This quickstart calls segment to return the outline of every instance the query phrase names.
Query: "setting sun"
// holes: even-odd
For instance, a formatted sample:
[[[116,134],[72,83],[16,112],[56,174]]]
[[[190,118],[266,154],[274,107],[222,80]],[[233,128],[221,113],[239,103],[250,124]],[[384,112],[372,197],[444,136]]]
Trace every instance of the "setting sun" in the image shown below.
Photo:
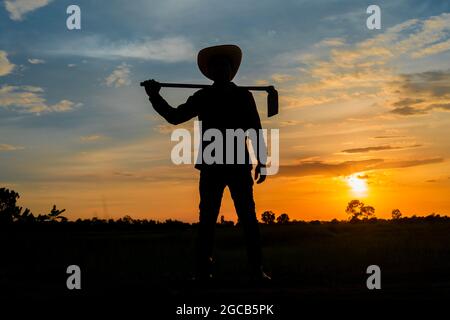
[[[360,196],[366,194],[367,190],[367,184],[365,179],[361,179],[359,173],[357,173],[346,177],[346,181],[348,185],[351,189],[354,194]]]

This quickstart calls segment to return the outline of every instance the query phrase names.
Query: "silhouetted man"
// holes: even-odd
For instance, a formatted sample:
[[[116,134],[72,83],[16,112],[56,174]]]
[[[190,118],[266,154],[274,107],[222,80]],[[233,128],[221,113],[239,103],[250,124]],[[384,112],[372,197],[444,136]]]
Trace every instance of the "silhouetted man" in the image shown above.
[[[213,128],[221,131],[223,139],[223,160],[228,152],[233,152],[226,149],[226,129],[241,129],[245,131],[249,129],[260,130],[261,126],[260,120],[253,96],[248,90],[237,86],[231,81],[237,72],[242,58],[242,53],[239,47],[234,45],[222,45],[202,49],[198,55],[198,65],[202,73],[214,82],[211,87],[199,90],[189,97],[186,102],[174,109],[160,96],[159,92],[161,87],[158,82],[152,80],[145,82],[146,91],[155,110],[170,123],[176,125],[189,120],[197,116],[202,123],[202,133]],[[234,163],[227,162],[206,164],[197,162],[195,167],[200,170],[200,189],[199,222],[196,253],[196,278],[204,280],[212,278],[212,273],[214,229],[220,209],[223,192],[226,186],[229,188],[239,220],[244,229],[248,256],[251,269],[252,277],[258,280],[271,280],[263,271],[259,228],[256,216],[253,192],[252,165],[247,147],[244,140],[245,162],[237,163],[237,152],[239,147],[234,140]],[[260,184],[267,177],[261,173],[261,169],[265,164],[265,142],[259,135],[252,144],[257,144],[259,148],[264,148],[263,157],[255,150],[258,160],[255,170],[255,180]],[[202,151],[206,148],[209,142],[203,142]]]

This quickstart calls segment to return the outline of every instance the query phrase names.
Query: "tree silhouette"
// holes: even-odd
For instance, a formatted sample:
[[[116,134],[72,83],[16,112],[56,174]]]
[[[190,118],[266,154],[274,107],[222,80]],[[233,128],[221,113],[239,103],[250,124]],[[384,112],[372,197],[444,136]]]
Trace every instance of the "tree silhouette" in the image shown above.
[[[31,209],[26,208],[25,210],[17,205],[17,199],[21,198],[17,192],[4,188],[0,188],[0,224],[19,223],[49,222],[66,222],[67,218],[61,215],[65,210],[58,210],[55,205],[53,207],[49,214],[41,214],[35,217],[30,210]]]
[[[392,220],[399,220],[402,216],[402,214],[400,210],[399,209],[396,209],[392,210]]]
[[[367,219],[373,217],[374,217],[375,212],[375,208],[371,206],[367,206],[363,205],[360,209],[360,210],[362,214],[363,218]]]
[[[350,215],[350,220],[353,221],[358,221],[361,217],[365,219],[369,218],[374,217],[375,212],[375,208],[371,206],[366,205],[362,202],[358,200],[351,200],[348,204],[346,209],[346,213]]]
[[[28,208],[22,213],[23,208],[18,206],[17,205],[17,199],[19,199],[20,195],[14,191],[4,188],[0,188],[0,223],[5,224],[20,221],[31,221],[35,219],[33,215]]]
[[[348,204],[346,209],[346,213],[350,215],[350,219],[353,220],[358,220],[360,215],[361,215],[360,208],[360,207],[362,203],[358,200],[351,200]]]
[[[277,217],[277,220],[276,218],[278,224],[285,224],[289,223],[289,216],[285,213],[283,213]]]
[[[266,224],[273,224],[275,221],[275,214],[271,211],[266,211],[261,214],[262,221]]]

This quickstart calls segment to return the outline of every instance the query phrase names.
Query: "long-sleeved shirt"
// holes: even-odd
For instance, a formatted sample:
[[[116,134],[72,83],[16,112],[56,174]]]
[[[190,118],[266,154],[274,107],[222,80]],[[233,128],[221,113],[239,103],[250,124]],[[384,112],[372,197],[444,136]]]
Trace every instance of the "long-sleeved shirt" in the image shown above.
[[[207,164],[204,160],[200,165],[197,158],[196,169],[203,169],[206,167],[226,165],[227,167],[234,166],[252,168],[245,138],[243,146],[238,146],[239,139],[234,139],[234,164],[227,164],[227,138],[226,129],[241,129],[245,131],[252,129],[256,130],[257,135],[255,140],[250,136],[253,146],[258,144],[258,150],[254,150],[256,157],[260,163],[266,164],[266,145],[262,137],[261,124],[255,101],[252,94],[247,89],[239,87],[232,82],[223,85],[218,85],[215,83],[210,87],[203,89],[197,91],[187,99],[187,101],[176,108],[171,107],[160,95],[151,96],[150,100],[155,110],[170,123],[176,125],[189,120],[197,116],[202,123],[202,137],[206,130],[211,129],[217,129],[222,133],[223,141],[223,159],[222,163]],[[245,160],[244,164],[237,164],[237,151],[240,147],[244,147],[245,156]],[[214,141],[202,141],[202,155],[207,146]]]

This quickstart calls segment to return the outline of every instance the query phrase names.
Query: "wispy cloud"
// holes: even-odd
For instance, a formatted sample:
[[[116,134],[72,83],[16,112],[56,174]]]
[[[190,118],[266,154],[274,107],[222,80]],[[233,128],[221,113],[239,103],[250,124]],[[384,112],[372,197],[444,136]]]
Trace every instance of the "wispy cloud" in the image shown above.
[[[30,64],[44,64],[45,62],[44,60],[35,58],[29,58],[28,61]]]
[[[398,74],[397,63],[408,61],[413,64],[417,59],[441,53],[450,49],[450,12],[424,19],[411,19],[387,29],[383,33],[371,38],[351,44],[341,38],[335,39],[325,39],[315,44],[309,51],[293,52],[291,56],[284,54],[281,58],[298,64],[298,69],[302,74],[297,83],[283,98],[283,104],[291,108],[296,108],[336,102],[341,102],[359,98],[366,98],[372,101],[384,99],[393,104],[398,100],[412,97],[402,95],[402,86],[407,84],[404,76]],[[395,106],[391,106],[399,109],[393,113],[403,114],[410,114],[411,110],[402,106]],[[417,99],[429,99],[425,95]]]
[[[163,62],[169,62],[191,61],[195,56],[195,52],[193,44],[187,39],[183,37],[169,37],[158,39],[147,39],[132,41],[124,41],[112,42],[96,36],[94,37],[86,37],[79,41],[72,41],[64,46],[49,51],[56,53],[71,55],[77,55],[96,58],[117,59],[130,58],[146,60],[151,60]]]
[[[7,57],[7,53],[4,51],[0,50],[0,76],[4,76],[8,74],[14,69],[15,65],[10,62]]]
[[[331,176],[344,176],[363,171],[387,169],[404,168],[444,162],[444,158],[428,158],[430,159],[386,161],[383,159],[374,159],[350,161],[331,163],[327,163],[320,161],[310,161],[300,162],[299,164],[280,166],[279,176],[286,176],[297,177],[314,175]]]
[[[440,53],[446,51],[450,49],[450,39],[443,42],[437,43],[428,47],[426,47],[412,54],[412,57],[416,58],[420,58],[426,56]]]
[[[99,135],[89,135],[85,136],[81,136],[80,139],[81,141],[86,142],[92,142],[97,141],[103,138],[103,136]]]
[[[21,150],[25,148],[21,146],[16,146],[8,144],[0,144],[0,151],[12,151]]]
[[[429,113],[426,111],[428,110],[421,109],[417,109],[413,107],[409,106],[404,106],[406,107],[399,107],[392,110],[391,109],[391,113],[404,116],[417,115],[421,115]]]
[[[364,153],[374,151],[396,150],[398,150],[408,148],[413,148],[422,146],[419,144],[414,144],[416,145],[404,146],[394,146],[388,145],[374,146],[368,147],[354,148],[348,149],[341,151],[344,153]]]
[[[345,39],[341,38],[327,38],[323,40],[314,45],[317,47],[337,47],[345,45]]]
[[[278,74],[273,74],[271,77],[275,82],[280,83],[288,81],[295,79],[292,75],[286,74],[282,74],[276,73]]]
[[[131,82],[129,77],[130,75],[130,67],[127,63],[123,63],[117,67],[110,75],[105,78],[105,84],[110,87],[116,87],[116,88],[129,85]]]
[[[17,21],[23,20],[24,16],[28,13],[43,7],[49,4],[53,0],[5,0],[4,3],[6,9],[9,13],[10,19]]]
[[[15,86],[5,85],[0,88],[0,107],[11,108],[19,112],[32,113],[37,114],[53,112],[66,112],[82,105],[81,103],[77,103],[64,99],[52,105],[48,104],[43,95],[44,91],[43,88],[31,86]]]
[[[433,110],[450,111],[450,70],[444,71],[430,71],[426,72],[403,75],[393,84],[397,95],[397,100],[391,104],[394,108],[390,112],[392,113],[405,116],[426,114]]]
[[[370,159],[368,160],[349,161],[334,163],[327,163],[320,161],[303,161],[298,164],[281,166],[278,175],[281,176],[289,176],[296,177],[314,175],[321,175],[334,176],[349,175],[353,173],[360,172],[367,170],[383,162],[383,159]]]
[[[375,139],[392,139],[399,138],[403,138],[406,136],[400,135],[382,135],[373,137]]]

